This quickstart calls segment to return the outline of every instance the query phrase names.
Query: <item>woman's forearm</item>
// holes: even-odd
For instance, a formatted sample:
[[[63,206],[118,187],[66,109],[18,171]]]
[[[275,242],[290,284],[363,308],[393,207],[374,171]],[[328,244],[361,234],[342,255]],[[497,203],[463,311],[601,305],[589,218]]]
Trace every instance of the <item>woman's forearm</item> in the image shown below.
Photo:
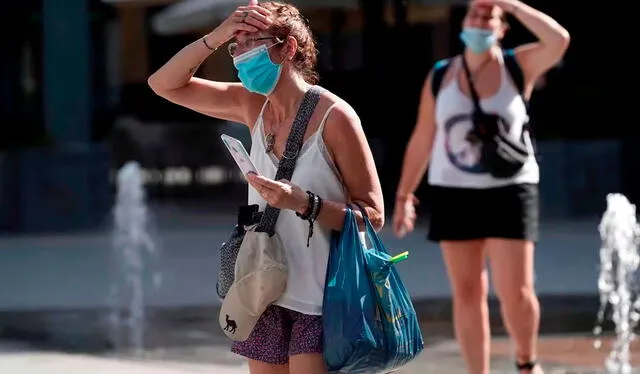
[[[530,6],[519,1],[514,1],[512,8],[507,10],[538,38],[541,43],[546,44],[564,44],[569,38],[569,32],[556,21],[552,18],[542,12],[535,9]]]
[[[200,65],[219,47],[223,44],[216,38],[215,34],[208,34],[208,35],[193,42],[185,47],[177,53],[166,63],[153,74],[149,77],[148,84],[155,90],[171,90],[181,88],[188,84]]]
[[[401,176],[396,195],[396,199],[405,199],[410,198],[417,188],[422,180],[426,171],[430,158],[433,142],[431,139],[425,139],[419,134],[414,134],[411,139],[407,148],[404,158]]]

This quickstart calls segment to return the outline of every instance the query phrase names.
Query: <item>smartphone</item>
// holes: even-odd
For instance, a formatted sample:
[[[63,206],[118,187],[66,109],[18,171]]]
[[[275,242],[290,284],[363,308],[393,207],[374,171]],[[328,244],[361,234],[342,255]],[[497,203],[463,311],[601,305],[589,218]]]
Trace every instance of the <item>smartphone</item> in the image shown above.
[[[252,162],[248,153],[242,143],[242,142],[237,139],[224,134],[220,137],[233,158],[244,175],[247,175],[250,171],[259,174],[255,166]]]

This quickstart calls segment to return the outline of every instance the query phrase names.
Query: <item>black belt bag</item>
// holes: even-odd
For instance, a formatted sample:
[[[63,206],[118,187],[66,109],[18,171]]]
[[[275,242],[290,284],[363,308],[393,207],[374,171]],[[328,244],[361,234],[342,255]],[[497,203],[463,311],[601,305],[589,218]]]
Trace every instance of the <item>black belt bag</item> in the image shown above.
[[[467,136],[467,140],[473,143],[481,142],[481,157],[480,161],[486,171],[496,178],[511,178],[520,172],[530,155],[530,141],[528,131],[528,125],[524,124],[523,131],[519,139],[515,140],[509,137],[507,122],[499,115],[484,112],[479,103],[479,97],[475,89],[467,63],[463,55],[462,61],[474,106],[474,111],[472,117],[473,129]]]

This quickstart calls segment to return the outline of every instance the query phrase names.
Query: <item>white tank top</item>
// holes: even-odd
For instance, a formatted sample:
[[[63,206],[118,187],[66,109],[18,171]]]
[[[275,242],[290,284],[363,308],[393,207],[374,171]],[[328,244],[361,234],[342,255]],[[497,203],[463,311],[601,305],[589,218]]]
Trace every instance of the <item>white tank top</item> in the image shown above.
[[[428,180],[431,185],[448,187],[471,188],[489,188],[524,183],[539,183],[539,168],[529,138],[530,157],[518,174],[511,178],[495,178],[488,173],[483,171],[479,162],[479,148],[465,140],[466,135],[472,127],[471,116],[473,109],[473,101],[461,91],[457,77],[461,67],[461,59],[454,59],[451,66],[454,70],[454,77],[447,85],[443,85],[437,96],[435,107],[435,119],[437,128],[430,163]],[[501,73],[501,83],[497,93],[493,96],[481,100],[480,105],[484,111],[499,114],[510,124],[509,134],[514,140],[518,139],[522,133],[523,125],[528,119],[525,103],[512,83],[500,55]]]
[[[306,246],[309,230],[309,223],[296,216],[294,211],[281,209],[276,226],[276,232],[281,239],[288,257],[289,275],[287,287],[282,297],[274,304],[309,315],[321,315],[327,266],[330,249],[331,230],[325,228],[316,223],[315,224],[309,247]],[[291,181],[302,189],[312,191],[325,200],[340,202],[346,202],[346,195],[341,178],[326,148],[322,135],[327,116],[335,105],[328,109],[317,131],[305,141],[298,158]],[[274,179],[277,169],[278,161],[272,152],[267,154],[264,141],[263,116],[266,101],[253,129],[250,157],[260,174]],[[259,204],[261,212],[265,208],[266,202],[256,190],[249,185],[248,204]]]

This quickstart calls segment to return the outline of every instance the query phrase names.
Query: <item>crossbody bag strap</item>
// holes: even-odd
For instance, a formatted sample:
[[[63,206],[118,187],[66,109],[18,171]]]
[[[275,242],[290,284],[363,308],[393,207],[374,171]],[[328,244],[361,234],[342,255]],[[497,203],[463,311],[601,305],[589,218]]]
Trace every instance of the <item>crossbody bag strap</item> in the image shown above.
[[[464,56],[464,55],[461,56],[463,68],[466,76],[469,89],[471,95],[475,110],[480,113],[484,113],[479,103],[479,97],[475,88],[468,65]]]
[[[279,163],[275,178],[276,181],[282,179],[291,180],[299,154],[303,145],[304,136],[306,132],[310,119],[319,101],[321,89],[316,86],[312,86],[305,94],[301,103],[290,133],[288,137],[284,153]],[[256,230],[261,232],[265,232],[272,236],[275,232],[275,228],[280,211],[280,209],[267,205]]]

